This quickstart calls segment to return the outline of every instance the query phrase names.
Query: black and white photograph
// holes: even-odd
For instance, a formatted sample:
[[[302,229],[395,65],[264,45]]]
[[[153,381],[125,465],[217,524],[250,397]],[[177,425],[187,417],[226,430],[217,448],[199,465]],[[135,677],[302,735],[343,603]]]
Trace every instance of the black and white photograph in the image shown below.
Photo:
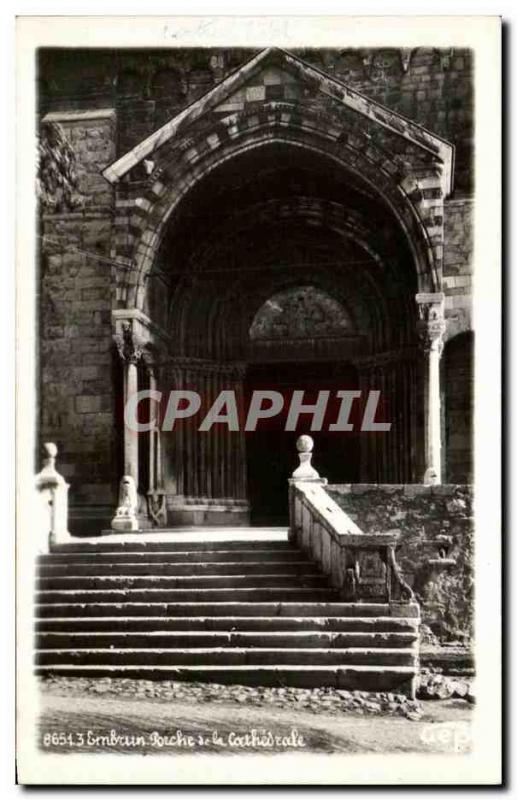
[[[18,766],[20,783],[347,784],[497,783],[500,766],[500,466],[500,219],[500,21],[499,17],[382,18],[316,17],[311,28],[295,18],[246,18],[26,17],[18,20],[19,189],[24,228],[17,245],[18,446]]]

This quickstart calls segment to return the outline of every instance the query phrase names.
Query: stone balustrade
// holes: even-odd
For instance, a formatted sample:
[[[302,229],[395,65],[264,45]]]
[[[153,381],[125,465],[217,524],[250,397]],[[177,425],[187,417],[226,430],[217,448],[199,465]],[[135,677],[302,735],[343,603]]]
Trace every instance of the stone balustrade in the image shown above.
[[[343,600],[351,602],[365,601],[403,604],[414,601],[414,594],[411,588],[404,580],[397,564],[395,552],[398,542],[398,532],[364,533],[345,511],[341,509],[326,491],[326,479],[320,477],[310,463],[313,444],[311,437],[303,436],[298,439],[297,446],[301,462],[290,481],[290,524],[289,539],[321,566],[323,572],[330,577],[332,585],[340,590]]]

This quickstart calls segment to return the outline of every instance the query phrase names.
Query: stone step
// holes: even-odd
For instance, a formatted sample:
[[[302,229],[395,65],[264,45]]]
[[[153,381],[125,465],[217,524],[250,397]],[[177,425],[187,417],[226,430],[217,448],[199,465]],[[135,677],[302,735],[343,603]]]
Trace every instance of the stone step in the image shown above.
[[[231,575],[218,575],[158,576],[154,575],[142,576],[128,575],[78,577],[80,576],[55,576],[37,579],[36,588],[43,591],[79,590],[158,589],[168,590],[175,589],[248,589],[272,589],[276,587],[284,587],[291,590],[296,589],[315,588],[328,589],[327,579],[323,575],[313,572],[308,574],[292,575],[288,574],[266,575],[247,574]]]
[[[203,602],[196,603],[180,602],[169,603],[165,602],[96,602],[82,603],[75,600],[42,603],[40,598],[40,604],[36,606],[36,616],[41,617],[167,617],[281,617],[375,617],[418,618],[419,613],[418,604],[412,603],[398,605],[359,603],[327,602]]]
[[[425,646],[420,649],[420,662],[422,666],[434,668],[449,674],[472,674],[475,668],[475,656],[471,647],[459,646],[444,645],[440,646]]]
[[[103,564],[130,563],[155,564],[164,564],[220,562],[258,561],[273,562],[283,561],[287,562],[308,561],[305,555],[299,550],[289,546],[275,547],[260,545],[246,548],[239,542],[239,547],[229,548],[229,541],[219,547],[208,549],[192,549],[190,542],[189,549],[177,550],[150,550],[94,551],[74,550],[65,550],[39,556],[38,562],[40,566],[50,565],[83,564],[93,568]]]
[[[73,554],[95,554],[145,552],[177,553],[182,552],[210,552],[238,550],[245,551],[264,549],[271,551],[292,551],[297,549],[287,540],[281,541],[261,536],[258,540],[251,537],[248,542],[244,537],[235,540],[223,538],[211,541],[199,540],[180,541],[179,535],[177,541],[150,540],[142,541],[104,542],[100,539],[94,543],[80,541],[54,546],[49,556]]]
[[[417,618],[375,617],[305,616],[301,617],[271,616],[258,617],[250,616],[167,617],[151,616],[85,617],[42,618],[35,621],[36,632],[70,632],[74,633],[101,632],[162,632],[219,631],[226,633],[233,631],[258,632],[306,631],[310,633],[328,632],[395,633],[409,633],[412,637],[417,634],[419,622]]]
[[[385,648],[410,647],[417,641],[417,631],[393,632],[329,632],[307,631],[248,631],[244,632],[226,631],[172,631],[122,632],[116,631],[106,632],[38,632],[36,648],[45,649],[61,649],[128,648],[132,649],[147,648],[165,649],[170,648],[218,648],[222,647],[259,648],[339,648],[364,647]]]
[[[72,603],[96,604],[101,603],[167,603],[174,604],[203,602],[208,603],[245,601],[254,601],[254,603],[281,601],[285,600],[313,602],[331,600],[338,594],[326,587],[321,589],[282,585],[272,588],[242,588],[170,589],[161,588],[131,589],[103,589],[77,590],[69,589],[36,591],[36,600],[37,604]]]
[[[248,664],[265,665],[283,664],[296,665],[364,665],[386,666],[397,665],[410,666],[416,664],[416,651],[412,648],[291,648],[203,648],[187,649],[171,648],[163,649],[152,647],[135,649],[126,648],[82,649],[77,650],[41,649],[36,651],[35,657],[37,665],[45,666],[50,664],[105,665],[200,665],[209,666],[213,665],[244,666]]]
[[[56,563],[53,561],[42,564],[39,568],[38,573],[40,577],[51,577],[119,575],[168,575],[172,576],[193,575],[252,575],[256,574],[261,575],[267,574],[272,575],[283,574],[296,575],[314,572],[318,574],[317,566],[309,560],[285,560],[264,562],[259,560],[192,562],[173,562],[165,563],[145,561],[141,562],[130,561],[116,562],[75,562]]]
[[[346,667],[301,665],[294,666],[249,664],[244,666],[219,666],[177,665],[173,667],[161,665],[134,666],[120,665],[67,665],[55,663],[36,668],[36,674],[43,675],[51,674],[72,677],[119,677],[135,679],[206,682],[255,686],[333,687],[347,690],[384,691],[394,690],[413,695],[415,671],[414,666],[367,666],[359,665]]]
[[[198,540],[194,532],[166,533],[161,540],[145,537],[137,542],[128,535],[66,545],[39,559],[36,599],[37,674],[82,675],[208,681],[253,685],[332,686],[353,689],[381,689],[413,692],[418,662],[419,610],[417,604],[345,603],[318,566],[280,535],[249,532],[238,535],[232,531],[208,532],[205,539]]]

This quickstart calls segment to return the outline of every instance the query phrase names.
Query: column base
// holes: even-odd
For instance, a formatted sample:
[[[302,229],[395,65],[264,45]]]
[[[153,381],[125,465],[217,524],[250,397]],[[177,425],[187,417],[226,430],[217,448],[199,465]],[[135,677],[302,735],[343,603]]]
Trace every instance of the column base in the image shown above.
[[[423,477],[423,481],[422,481],[424,485],[436,485],[440,483],[440,479],[438,474],[435,468],[429,467],[425,472]]]
[[[131,532],[138,531],[140,528],[139,522],[137,516],[128,512],[127,508],[119,508],[117,511],[115,516],[111,522],[111,530],[118,532]]]

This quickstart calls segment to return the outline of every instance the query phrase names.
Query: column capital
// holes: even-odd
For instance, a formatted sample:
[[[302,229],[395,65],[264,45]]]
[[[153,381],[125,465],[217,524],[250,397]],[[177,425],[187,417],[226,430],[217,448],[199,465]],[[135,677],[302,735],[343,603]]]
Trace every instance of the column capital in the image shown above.
[[[425,352],[436,352],[441,353],[443,346],[443,337],[446,329],[446,325],[444,315],[444,294],[440,292],[435,293],[417,293],[416,298],[418,311],[417,332],[421,345]]]
[[[126,362],[132,364],[136,364],[142,356],[144,348],[143,342],[134,333],[130,322],[122,322],[120,332],[114,334],[113,338],[121,359]]]
[[[145,365],[150,376],[158,380],[160,365],[156,353],[152,350],[148,348],[142,348],[141,356],[142,360]]]

